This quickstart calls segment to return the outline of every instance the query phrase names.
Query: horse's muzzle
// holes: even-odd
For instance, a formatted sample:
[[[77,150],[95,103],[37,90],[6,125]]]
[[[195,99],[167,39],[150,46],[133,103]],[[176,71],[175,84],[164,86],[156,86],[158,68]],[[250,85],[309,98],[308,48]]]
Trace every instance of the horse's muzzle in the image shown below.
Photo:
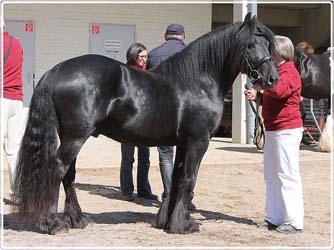
[[[276,86],[277,83],[279,79],[279,77],[274,75],[269,75],[268,79],[267,80],[263,79],[262,80],[261,78],[262,82],[260,85],[261,85],[262,89],[270,89]]]

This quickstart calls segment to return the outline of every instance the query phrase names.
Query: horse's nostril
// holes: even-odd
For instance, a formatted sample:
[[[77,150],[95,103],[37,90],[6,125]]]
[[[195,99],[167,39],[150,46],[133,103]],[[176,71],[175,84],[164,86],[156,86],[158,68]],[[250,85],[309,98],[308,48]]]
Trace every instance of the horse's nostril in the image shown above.
[[[274,83],[277,81],[277,78],[273,76],[270,76],[269,78],[269,82],[273,84]]]

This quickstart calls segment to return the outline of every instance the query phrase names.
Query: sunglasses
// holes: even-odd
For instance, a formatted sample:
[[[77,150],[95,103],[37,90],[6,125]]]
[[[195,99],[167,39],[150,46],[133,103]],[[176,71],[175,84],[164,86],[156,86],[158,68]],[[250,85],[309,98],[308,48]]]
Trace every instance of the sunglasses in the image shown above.
[[[143,59],[141,60],[147,59],[148,56],[146,55],[138,55],[138,59]]]

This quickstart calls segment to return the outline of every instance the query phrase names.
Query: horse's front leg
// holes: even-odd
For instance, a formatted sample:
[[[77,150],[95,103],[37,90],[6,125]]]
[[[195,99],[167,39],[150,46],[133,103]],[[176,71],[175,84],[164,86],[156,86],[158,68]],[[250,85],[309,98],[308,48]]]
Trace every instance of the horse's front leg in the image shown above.
[[[200,230],[199,229],[198,224],[191,218],[189,209],[193,194],[193,189],[194,189],[197,177],[199,165],[208,147],[209,142],[209,138],[205,138],[195,141],[188,138],[184,153],[185,155],[184,162],[180,162],[179,165],[174,167],[175,175],[173,171],[172,188],[170,194],[170,202],[168,211],[169,215],[169,223],[168,227],[171,233],[188,233]]]
[[[170,216],[174,208],[177,195],[175,195],[178,191],[178,185],[172,183],[177,183],[183,174],[183,167],[185,154],[185,150],[184,146],[180,145],[177,145],[174,165],[172,177],[172,181],[170,189],[163,200],[157,215],[157,226],[158,228],[167,229]],[[171,198],[171,193],[173,194]]]
[[[74,186],[75,182],[76,168],[75,169],[76,163],[76,158],[71,164],[63,180],[63,185],[65,192],[66,197],[65,202],[64,215],[64,219],[65,223],[69,225],[72,228],[84,228],[89,224],[90,220],[88,216],[84,214],[83,213],[79,204]]]

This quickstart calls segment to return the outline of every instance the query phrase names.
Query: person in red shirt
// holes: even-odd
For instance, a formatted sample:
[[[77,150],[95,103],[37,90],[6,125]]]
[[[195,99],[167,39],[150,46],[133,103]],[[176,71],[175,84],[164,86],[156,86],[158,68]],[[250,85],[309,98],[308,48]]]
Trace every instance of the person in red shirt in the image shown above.
[[[9,170],[10,184],[10,194],[12,194],[14,190],[13,190],[16,168],[16,162],[21,141],[23,133],[24,114],[23,109],[23,92],[22,88],[23,86],[22,75],[23,51],[20,42],[14,37],[10,36],[8,32],[4,31],[3,34],[3,83],[1,95],[1,136],[3,143],[5,153],[6,153]]]
[[[275,36],[275,44],[274,61],[277,66],[280,78],[277,84],[273,89],[265,90],[262,96],[262,105],[263,109],[262,113],[265,127],[264,166],[264,176],[266,184],[266,216],[264,222],[258,223],[258,227],[265,227],[285,234],[302,232],[303,228],[303,222],[304,210],[301,178],[299,170],[299,148],[302,137],[303,127],[299,105],[301,93],[301,78],[293,63],[294,50],[294,46],[289,38],[282,36]],[[246,90],[245,95],[248,100],[255,100],[257,95],[256,91]]]
[[[134,154],[135,146],[123,143],[121,145],[121,153],[122,155],[120,173],[120,185],[124,200],[130,201],[134,200],[133,194],[134,188],[133,181],[133,177],[132,173],[134,160]],[[149,148],[145,146],[137,146],[138,152],[138,159],[137,182],[137,191],[138,197],[145,198],[143,199],[157,200],[158,196],[152,193],[150,184],[148,178],[148,174],[150,165],[150,161],[149,159],[150,155]],[[127,60],[127,64],[137,69],[142,70],[146,70],[146,65],[148,54],[146,47],[140,43],[134,43],[128,48],[126,56]]]

